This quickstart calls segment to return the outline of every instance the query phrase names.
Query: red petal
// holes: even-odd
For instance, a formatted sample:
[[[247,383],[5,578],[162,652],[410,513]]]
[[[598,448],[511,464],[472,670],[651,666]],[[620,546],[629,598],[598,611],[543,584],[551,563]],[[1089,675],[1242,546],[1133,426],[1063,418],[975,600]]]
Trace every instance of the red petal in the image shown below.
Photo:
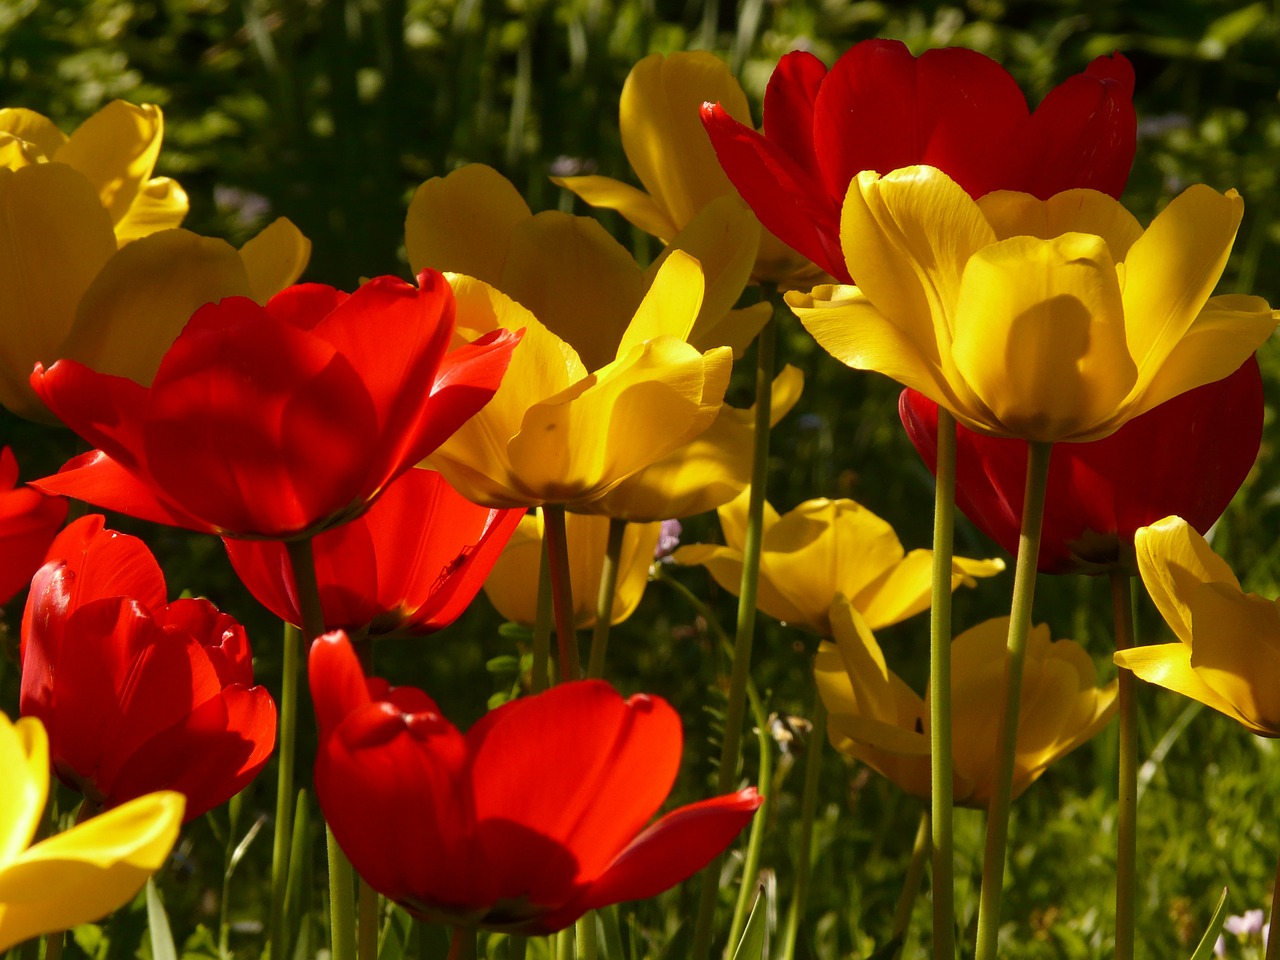
[[[346,716],[371,703],[363,672],[349,640],[343,631],[334,631],[321,636],[312,643],[308,658],[308,676],[321,742],[330,737]]]
[[[68,512],[69,504],[65,498],[46,496],[30,486],[14,489],[18,476],[18,465],[10,447],[0,449],[0,605],[6,602],[14,595],[28,587],[34,574],[44,561],[46,552]]]
[[[162,571],[148,547],[138,538],[105,528],[105,518],[98,513],[78,518],[61,532],[49,547],[47,560],[65,563],[71,575],[69,586],[71,592],[69,606],[71,610],[92,600],[108,597],[126,597],[134,599],[150,612],[163,610],[167,603],[167,589]]]
[[[291,564],[284,543],[279,541],[223,538],[223,543],[233,567],[242,582],[258,601],[280,619],[297,626],[301,626],[301,614],[294,589]],[[347,530],[359,523],[358,519],[313,537],[313,546],[328,533]],[[353,625],[330,620],[326,607],[325,623],[348,627]]]
[[[814,145],[814,106],[819,91],[828,71],[824,63],[814,55],[805,51],[794,51],[782,56],[771,75],[765,92],[763,118],[764,134],[767,140],[787,153],[806,177],[811,179],[815,188],[821,184],[821,169]]]
[[[267,313],[277,320],[305,330],[311,330],[348,299],[349,294],[326,285],[315,283],[304,283],[291,285],[270,298],[265,308]]]
[[[129,472],[144,477],[148,476],[143,449],[142,427],[146,413],[148,389],[126,378],[101,374],[75,361],[61,359],[47,369],[37,363],[30,379],[31,386],[53,413],[75,432],[94,446],[100,448]]]

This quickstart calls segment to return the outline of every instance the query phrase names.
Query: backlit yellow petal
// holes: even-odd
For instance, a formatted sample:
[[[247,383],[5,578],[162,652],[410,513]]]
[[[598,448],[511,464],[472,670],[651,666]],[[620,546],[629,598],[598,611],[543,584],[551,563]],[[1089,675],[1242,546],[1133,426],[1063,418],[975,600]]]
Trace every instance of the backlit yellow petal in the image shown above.
[[[290,220],[282,217],[275,220],[242,246],[240,255],[249,280],[250,296],[262,305],[277,293],[296,282],[308,263],[312,244]]]
[[[513,185],[492,168],[481,164],[469,164],[444,177],[431,178],[419,187],[410,203],[405,226],[406,247],[411,268],[415,275],[428,266],[444,272],[457,272],[497,285],[502,273],[512,232],[518,224],[531,216],[530,209]]]
[[[1243,595],[1228,584],[1207,583],[1195,588],[1188,599],[1192,612],[1191,666],[1206,684],[1234,706],[1235,712],[1250,729],[1269,731],[1269,736],[1280,736],[1280,684],[1274,681],[1280,677],[1280,612],[1274,602],[1253,594]]]
[[[49,778],[49,755],[46,731],[40,721],[32,718],[23,718],[14,723],[0,712],[0,769],[5,771],[4,785],[0,790],[0,873],[29,845],[36,832],[45,807]]]
[[[694,257],[680,250],[673,250],[662,262],[640,304],[618,343],[615,358],[621,358],[647,341],[660,336],[670,337],[683,341],[687,340],[703,304],[704,282],[702,267]]]
[[[1113,261],[1120,263],[1143,232],[1142,226],[1122,204],[1107,194],[1087,189],[1074,189],[1055,194],[1045,202],[1031,195],[1012,191],[994,191],[980,198],[977,203],[1000,240],[1018,236],[1029,236],[1047,240],[1069,233],[1084,233],[1099,236],[1106,242]]]
[[[615,210],[637,228],[667,242],[680,231],[650,195],[627,184],[605,176],[578,176],[574,177],[551,177],[553,182],[573,192],[585,202],[593,207]]]
[[[1221,583],[1239,593],[1241,588],[1237,579],[1225,561],[1214,553],[1202,536],[1180,517],[1167,517],[1157,523],[1137,529],[1135,536],[1136,559],[1142,580],[1158,610],[1180,640],[1189,646],[1192,641],[1192,616],[1188,601],[1195,589],[1202,583]]]
[[[116,99],[81,124],[51,159],[67,164],[81,173],[94,185],[114,224],[123,221],[143,186],[150,178],[159,154],[163,132],[163,119],[160,109],[153,105],[138,106]]]
[[[122,245],[155,232],[178,227],[185,217],[189,209],[189,201],[186,193],[176,181],[168,178],[154,178],[141,186],[128,210],[116,225],[115,230],[118,242]]]
[[[1141,646],[1116,652],[1113,658],[1119,667],[1130,670],[1139,678],[1200,702],[1252,729],[1250,722],[1239,713],[1232,703],[1208,685],[1191,666],[1191,648],[1182,643]]]
[[[0,112],[0,132],[10,135],[34,147],[45,160],[49,159],[66,143],[67,138],[54,123],[42,115],[26,108],[2,108]]]

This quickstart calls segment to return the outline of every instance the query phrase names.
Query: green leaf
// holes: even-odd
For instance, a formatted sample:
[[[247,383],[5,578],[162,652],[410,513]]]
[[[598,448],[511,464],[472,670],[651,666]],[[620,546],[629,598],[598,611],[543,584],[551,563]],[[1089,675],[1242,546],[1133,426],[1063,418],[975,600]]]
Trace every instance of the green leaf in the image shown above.
[[[1226,913],[1228,890],[1224,888],[1206,931],[1190,960],[1208,960],[1213,954],[1213,948],[1224,922]]]
[[[747,920],[742,937],[733,954],[733,960],[762,960],[764,953],[767,910],[764,905],[765,897],[758,893]]]
[[[177,952],[166,913],[153,879],[149,878],[146,885],[146,901],[151,952],[153,960],[177,960]]]

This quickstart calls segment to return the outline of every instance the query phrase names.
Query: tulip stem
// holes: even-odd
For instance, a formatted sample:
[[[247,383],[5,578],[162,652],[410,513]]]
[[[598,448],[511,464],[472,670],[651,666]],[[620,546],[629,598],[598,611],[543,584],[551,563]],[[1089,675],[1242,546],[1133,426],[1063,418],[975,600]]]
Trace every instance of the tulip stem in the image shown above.
[[[1132,671],[1121,669],[1118,676],[1119,726],[1116,906],[1115,960],[1133,960],[1135,945],[1136,857],[1138,756],[1136,694]],[[1125,571],[1113,570],[1110,576],[1115,627],[1116,650],[1126,650],[1134,646],[1132,588],[1130,576]]]
[[[580,960],[598,960],[599,948],[596,927],[596,915],[594,911],[590,911],[575,921],[576,947],[576,957]]]
[[[298,705],[298,678],[301,638],[299,628],[285,623],[283,633],[283,659],[279,719],[278,771],[271,879],[271,904],[269,942],[275,955],[291,956],[286,919],[286,896],[293,828],[294,799],[294,778]]]
[[[362,877],[359,879],[357,960],[376,960],[378,952],[379,918],[379,900],[377,892]]]
[[[1012,785],[1026,648],[1029,635],[1048,473],[1052,443],[1028,442],[1028,465],[1008,635],[1005,671],[1005,695],[1001,718],[997,775],[989,808],[980,897],[975,960],[993,960],[996,956],[1012,794]]]
[[[773,800],[773,758],[768,715],[764,708],[754,684],[749,682],[746,690],[754,719],[760,755],[757,788],[765,800],[753,818],[745,855],[738,896],[730,927],[728,943],[733,950],[741,940],[751,908],[758,896],[758,880],[764,833],[769,818]]]
[[[930,820],[932,857],[933,943],[933,960],[955,960],[954,928],[953,776],[951,647],[952,637],[952,567],[955,502],[956,448],[956,423],[949,411],[939,407],[938,414],[934,535],[933,539],[930,647],[929,713],[931,762],[931,801]]]
[[[549,559],[559,660],[558,675],[560,683],[580,680],[580,670],[571,582],[564,506],[560,504],[547,504],[543,506],[544,534]]]
[[[326,826],[329,880],[329,893],[331,948],[331,960],[356,960],[356,942],[354,896],[354,872],[351,864],[338,843],[331,828]]]
[[[926,859],[929,858],[931,829],[930,822],[930,814],[927,810],[923,812],[914,842],[903,889],[895,908],[891,933],[891,940],[899,940],[895,956],[900,956],[923,876]]]
[[[604,666],[619,571],[623,540],[627,527],[626,520],[611,518],[608,530],[608,536],[597,600],[596,615],[589,654],[587,677],[591,679],[601,679],[604,674]]]
[[[550,683],[550,643],[553,615],[553,600],[548,545],[544,534],[541,545],[535,617],[532,641],[532,660],[530,684],[530,692],[536,694],[546,690]]]
[[[477,932],[473,929],[459,926],[453,929],[449,947],[448,960],[477,960]]]
[[[755,428],[751,485],[743,550],[743,562],[734,650],[718,777],[718,793],[726,793],[733,789],[738,779],[742,731],[754,633],[770,439],[772,386],[776,363],[777,320],[772,317],[762,328],[758,337],[755,400]],[[690,960],[707,960],[710,954],[716,901],[718,896],[721,855],[702,871],[703,885],[696,918]]]
[[[805,771],[801,799],[799,835],[795,844],[796,858],[792,896],[783,937],[782,960],[794,960],[799,927],[804,915],[811,871],[812,837],[817,804],[822,751],[827,738],[825,705],[816,689],[811,731],[805,749]]]

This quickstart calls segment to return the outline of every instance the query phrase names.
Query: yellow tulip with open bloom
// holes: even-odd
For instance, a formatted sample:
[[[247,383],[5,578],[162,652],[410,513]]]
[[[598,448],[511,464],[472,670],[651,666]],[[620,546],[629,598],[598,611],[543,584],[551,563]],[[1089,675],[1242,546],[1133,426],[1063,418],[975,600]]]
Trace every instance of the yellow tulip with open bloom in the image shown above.
[[[750,484],[755,432],[755,407],[740,409],[726,404],[706,431],[662,459],[628,478],[603,497],[578,507],[581,511],[636,523],[685,518],[716,509],[738,496]],[[773,426],[798,403],[803,386],[803,372],[788,364],[772,383],[771,420]]]
[[[32,845],[47,799],[50,771],[48,740],[43,725],[34,718],[22,718],[15,724],[0,712],[0,833],[0,951],[39,935],[62,930],[102,917],[132,899],[150,875],[162,866],[178,837],[186,801],[181,793],[165,791],[145,795]]]
[[[538,585],[543,539],[543,522],[540,510],[524,516],[482,588],[502,617],[531,628],[536,620]],[[565,516],[567,547],[576,629],[587,629],[596,626],[596,607],[609,530],[609,518],[570,513]],[[661,531],[661,522],[627,525],[623,538],[610,623],[617,625],[632,615],[643,596]]]
[[[261,303],[298,278],[309,257],[310,244],[288,220],[278,219],[238,251],[223,240],[203,237],[182,229],[163,229],[119,248],[109,213],[90,181],[60,161],[26,166],[16,171],[0,168],[0,342],[0,404],[28,419],[57,422],[31,390],[29,378],[36,361],[48,366],[61,357],[77,360],[96,370],[150,384],[162,356],[194,312],[205,303],[231,296],[250,296]]]
[[[930,796],[930,763],[928,691],[921,697],[888,668],[882,652],[863,616],[841,596],[830,609],[835,641],[821,643],[815,662],[815,678],[828,715],[828,735],[836,749],[868,764],[913,796]],[[1098,733],[1116,711],[1117,682],[1098,688],[1094,664],[1082,647],[1070,640],[1051,641],[1047,625],[1032,628],[1027,651],[1013,778],[1013,796],[1019,796],[1052,763]],[[991,619],[958,635],[951,644],[954,751],[954,798],[957,805],[987,807],[995,785],[1001,708],[1005,695],[1004,668],[1008,617]]]
[[[1181,517],[1169,517],[1137,531],[1135,542],[1139,571],[1148,592],[1179,642],[1136,647],[1115,653],[1115,662],[1140,678],[1192,698],[1236,720],[1255,735],[1280,738],[1280,602],[1245,592],[1225,561],[1214,553],[1202,536]]]
[[[417,272],[425,267],[462,274],[487,282],[528,309],[555,334],[570,343],[590,370],[610,361],[620,337],[667,257],[678,248],[699,261],[706,285],[703,300],[686,340],[701,350],[728,344],[739,356],[771,315],[768,303],[734,311],[749,276],[756,246],[754,216],[737,202],[727,203],[725,216],[679,237],[646,270],[595,220],[554,211],[533,213],[513,185],[490,167],[475,163],[422,184],[412,198],[406,221],[406,247],[411,267]]]
[[[738,192],[724,172],[698,115],[703,102],[718,102],[730,116],[749,126],[753,123],[746,96],[724,61],[705,50],[648,55],[634,66],[625,81],[620,99],[619,120],[623,150],[644,190],[602,175],[552,178],[592,206],[615,210],[638,228],[670,244],[683,232],[712,231],[741,203]],[[759,245],[750,271],[757,279],[791,284],[812,283],[824,275],[807,260],[763,228],[748,210],[749,219],[759,230]]]
[[[163,133],[163,116],[159,107],[152,105],[137,106],[118,99],[99,110],[68,137],[47,117],[25,108],[0,109],[0,169],[16,170],[30,165],[48,163],[64,164],[84,177],[95,192],[110,221],[119,246],[156,231],[178,226],[188,212],[188,197],[178,183],[166,177],[151,177],[159,155]]]
[[[807,628],[826,638],[833,634],[829,614],[835,596],[846,596],[873,630],[890,625],[929,608],[932,576],[932,550],[916,549],[907,554],[890,524],[853,500],[809,499],[783,516],[765,502],[757,607],[786,624]],[[676,564],[705,566],[721,587],[737,596],[740,584],[749,490],[718,510],[726,545],[692,545],[679,548],[672,556]],[[976,584],[975,578],[993,576],[1005,568],[1001,559],[977,560],[955,556],[952,569],[952,589]]]
[[[819,286],[808,294],[790,293],[786,299],[824,349],[851,367],[879,371],[927,395],[968,427],[984,433],[1042,442],[1094,440],[1109,435],[1132,418],[1185,391],[1230,375],[1272,333],[1278,317],[1261,298],[1234,295],[1209,298],[1230,253],[1244,205],[1238,194],[1196,185],[1174,198],[1145,231],[1117,201],[1099,192],[1074,189],[1045,200],[1001,190],[976,201],[940,170],[916,165],[883,176],[864,171],[851,183],[842,212],[840,243],[857,286]]]

